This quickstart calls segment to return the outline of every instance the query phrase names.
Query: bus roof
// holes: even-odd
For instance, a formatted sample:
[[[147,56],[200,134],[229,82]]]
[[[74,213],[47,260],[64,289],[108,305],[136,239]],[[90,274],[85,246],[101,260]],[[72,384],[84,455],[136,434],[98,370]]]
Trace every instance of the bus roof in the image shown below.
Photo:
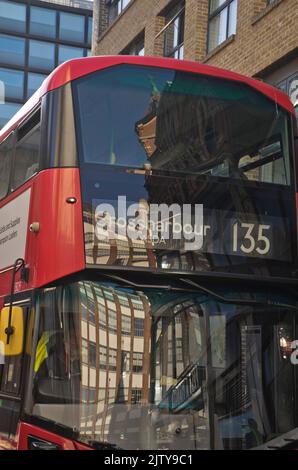
[[[266,95],[268,98],[276,102],[290,113],[294,114],[294,109],[289,97],[284,93],[277,89],[263,82],[229,71],[200,63],[189,61],[157,57],[147,57],[117,55],[119,56],[96,56],[69,60],[56,68],[44,81],[41,86],[23,106],[0,131],[0,142],[16,127],[16,125],[26,117],[39,103],[43,95],[50,91],[58,88],[78,78],[93,72],[116,65],[125,64],[131,64],[155,67],[161,67],[190,72],[231,80],[238,82],[244,83]]]

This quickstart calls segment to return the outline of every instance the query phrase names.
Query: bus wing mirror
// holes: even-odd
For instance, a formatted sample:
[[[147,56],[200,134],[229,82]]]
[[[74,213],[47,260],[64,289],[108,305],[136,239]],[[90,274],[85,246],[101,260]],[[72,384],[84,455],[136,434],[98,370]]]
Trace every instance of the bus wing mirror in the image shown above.
[[[9,324],[9,317],[10,307],[5,307],[1,310],[0,319],[0,349],[4,357],[9,356],[16,356],[21,354],[23,350],[24,323],[23,318],[23,309],[20,307],[12,307],[11,322],[11,326],[13,330],[13,333],[10,338],[9,344],[7,344],[7,333],[6,331]]]

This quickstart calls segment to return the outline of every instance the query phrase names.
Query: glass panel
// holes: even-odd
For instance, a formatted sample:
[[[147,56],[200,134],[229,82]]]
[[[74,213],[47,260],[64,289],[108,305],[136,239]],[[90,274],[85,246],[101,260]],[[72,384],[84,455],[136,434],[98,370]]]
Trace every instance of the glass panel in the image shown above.
[[[215,48],[220,44],[226,40],[227,36],[227,13],[229,9],[225,8],[209,22],[209,32],[208,51],[212,51]]]
[[[28,98],[39,88],[47,76],[45,75],[29,72],[28,75],[28,79],[27,98]]]
[[[21,107],[23,105],[19,104],[11,103],[6,103],[4,104],[0,104],[0,128],[2,128],[10,119]]]
[[[184,51],[184,47],[183,45],[177,49],[171,57],[173,57],[177,59],[183,59]]]
[[[38,171],[39,161],[40,132],[39,126],[29,132],[17,145],[15,153],[14,168],[12,180],[11,189],[14,190],[20,186]]]
[[[88,17],[88,44],[90,47],[92,40],[92,17]]]
[[[235,0],[230,4],[229,11],[229,19],[228,36],[230,36],[234,34],[236,34],[237,24],[237,0]]]
[[[33,414],[79,431],[80,439],[96,447],[104,442],[125,449],[156,449],[191,450],[195,449],[242,450],[254,448],[297,427],[296,403],[298,390],[296,373],[297,353],[292,346],[297,337],[297,296],[281,288],[269,289],[239,287],[224,289],[215,283],[209,288],[227,299],[225,303],[219,302],[214,295],[191,291],[167,292],[157,288],[133,289],[106,283],[97,283],[86,280],[79,282],[94,294],[95,289],[102,292],[106,313],[110,307],[116,312],[124,292],[132,305],[137,301],[143,310],[137,310],[146,324],[139,337],[122,336],[120,331],[110,334],[108,327],[100,329],[82,318],[77,302],[79,295],[79,284],[64,285],[52,290],[44,290],[39,298],[40,326],[34,361],[34,381],[32,399]],[[93,314],[97,318],[100,301],[94,297]],[[135,311],[129,309],[124,315],[133,318]],[[124,312],[118,310],[118,319],[122,320]],[[98,353],[99,367],[95,368]]]
[[[59,32],[60,39],[69,41],[78,42],[84,42],[84,26],[85,18],[76,14],[68,13],[60,13],[60,34]]]
[[[17,65],[24,66],[25,58],[25,39],[9,36],[0,33],[0,62],[9,64],[13,65]]]
[[[226,2],[226,0],[210,0],[210,13],[212,13]]]
[[[184,41],[184,18],[185,14],[184,11],[167,27],[164,33],[164,55],[171,57],[175,56],[175,58],[179,58],[179,52],[176,56],[174,49],[181,45]]]
[[[16,3],[10,1],[0,0],[0,26],[1,30],[6,30],[16,32],[26,32],[26,6],[22,4]]]
[[[20,71],[10,70],[11,69],[0,68],[0,80],[3,84],[4,88],[4,98],[5,100],[13,98],[14,99],[23,99],[24,91],[23,92],[24,86],[24,73]]]
[[[118,1],[113,3],[109,5],[108,15],[108,19],[110,25],[111,24],[117,16],[119,14],[118,11],[119,0]]]
[[[74,82],[74,94],[77,110],[81,157],[81,161],[118,166],[142,167],[146,163],[151,165],[152,169],[227,177],[246,180],[253,180],[283,184],[290,184],[287,121],[286,116],[281,110],[277,118],[275,111],[275,104],[254,90],[242,85],[214,78],[162,69],[140,68],[132,66],[119,66],[109,70],[96,72]],[[272,173],[263,170],[268,164]],[[176,123],[184,123],[182,127]],[[191,139],[192,146],[188,147]]]
[[[295,105],[297,103],[298,99],[298,72],[295,76],[291,77],[288,83],[288,93],[292,102]]]
[[[41,41],[30,40],[29,47],[29,66],[33,68],[45,70],[49,71],[55,67],[54,60],[55,48],[54,44],[48,43]]]
[[[30,15],[30,30],[31,34],[34,34],[51,38],[55,38],[56,34],[56,12],[52,10],[44,9],[46,8],[35,7],[31,6]]]
[[[0,145],[0,200],[7,195],[9,186],[10,171],[11,167],[13,152],[13,137],[12,135],[7,138]],[[0,109],[1,111],[1,104]]]
[[[59,45],[58,48],[58,64],[60,64],[68,60],[84,56],[84,49],[70,46],[65,46]]]

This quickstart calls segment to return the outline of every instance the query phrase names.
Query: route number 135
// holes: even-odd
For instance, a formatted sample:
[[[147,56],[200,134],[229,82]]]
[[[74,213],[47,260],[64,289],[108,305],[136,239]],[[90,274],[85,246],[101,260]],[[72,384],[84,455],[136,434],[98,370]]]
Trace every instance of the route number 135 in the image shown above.
[[[271,225],[260,225],[249,223],[240,223],[236,222],[233,226],[233,252],[239,252],[239,248],[244,254],[250,254],[256,252],[261,255],[265,255],[269,252],[271,247],[270,240],[266,235],[266,231],[271,229]],[[240,236],[239,235],[240,230],[242,235],[242,241]]]

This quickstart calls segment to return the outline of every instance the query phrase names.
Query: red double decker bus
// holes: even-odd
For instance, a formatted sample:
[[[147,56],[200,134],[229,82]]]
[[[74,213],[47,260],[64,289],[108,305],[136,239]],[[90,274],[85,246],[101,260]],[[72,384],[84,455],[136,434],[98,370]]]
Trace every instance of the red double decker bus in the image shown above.
[[[116,56],[75,59],[59,66],[0,133],[0,447],[15,449],[241,449],[281,447],[298,439],[297,308],[297,218],[294,140],[296,130],[294,108],[285,94],[258,81],[197,63],[160,58]]]

